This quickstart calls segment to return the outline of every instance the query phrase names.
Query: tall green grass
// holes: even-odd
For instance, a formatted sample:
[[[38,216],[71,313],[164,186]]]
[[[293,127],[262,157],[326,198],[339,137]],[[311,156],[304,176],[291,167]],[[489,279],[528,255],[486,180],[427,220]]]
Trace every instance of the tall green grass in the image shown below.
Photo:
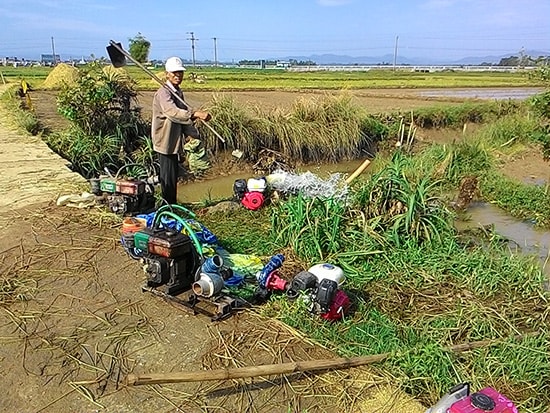
[[[78,127],[74,127],[62,132],[58,132],[47,135],[44,140],[55,152],[63,154],[66,159],[70,161],[72,170],[76,171],[86,178],[91,178],[103,173],[105,166],[112,171],[116,171],[119,167],[121,163],[119,154],[122,146],[123,140],[119,135],[95,135],[91,136]]]
[[[546,356],[540,350],[542,344],[548,341],[550,293],[543,291],[544,273],[527,257],[509,255],[504,244],[495,239],[478,245],[463,244],[453,227],[450,213],[436,197],[442,185],[432,178],[436,174],[458,178],[462,171],[471,172],[478,165],[485,165],[490,158],[485,151],[475,150],[475,145],[467,144],[444,151],[431,150],[429,160],[436,156],[441,164],[433,163],[426,176],[418,172],[417,165],[430,163],[397,152],[379,172],[354,186],[355,201],[346,207],[329,200],[308,200],[298,196],[284,201],[273,213],[273,234],[279,248],[289,247],[308,264],[327,260],[345,268],[347,279],[345,288],[354,303],[353,312],[341,323],[329,324],[311,315],[303,305],[292,306],[283,298],[272,301],[266,311],[346,356],[385,353],[392,354],[379,368],[392,372],[401,387],[430,406],[455,383],[469,381],[481,386],[493,385],[514,398],[526,411],[541,413],[550,405],[550,396],[545,391],[550,375]],[[488,339],[502,341],[472,353],[452,353],[452,345]],[[500,351],[516,334],[540,332],[541,336],[534,340],[526,338],[513,347],[513,352]],[[532,368],[515,368],[514,363],[527,359],[536,352]],[[467,153],[481,154],[465,166]],[[492,355],[483,365],[482,354]],[[461,158],[460,167],[453,165]]]
[[[415,124],[421,127],[428,128],[461,127],[466,123],[480,123],[494,120],[506,115],[516,113],[522,108],[522,104],[516,101],[510,100],[505,101],[500,101],[476,103],[468,102],[454,105],[436,106],[416,109],[413,114]]]
[[[500,117],[492,122],[485,125],[477,134],[477,138],[489,143],[496,148],[502,148],[512,146],[510,145],[541,143],[545,141],[545,131],[542,129],[540,121],[536,116],[529,116],[523,113],[517,113],[517,112]]]
[[[539,227],[546,228],[550,228],[550,197],[548,185],[541,186],[531,185],[526,185],[522,183],[492,172],[487,174],[481,182],[481,188],[484,198],[510,213],[514,217],[532,222]]]

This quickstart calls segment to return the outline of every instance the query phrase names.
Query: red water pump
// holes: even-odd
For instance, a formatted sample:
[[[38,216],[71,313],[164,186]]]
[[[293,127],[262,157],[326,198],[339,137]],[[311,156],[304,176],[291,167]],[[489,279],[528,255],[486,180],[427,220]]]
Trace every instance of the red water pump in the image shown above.
[[[518,413],[518,409],[515,407],[514,403],[491,387],[487,387],[477,392],[470,394],[470,388],[468,383],[462,383],[450,389],[440,400],[436,405],[428,409],[426,413]]]

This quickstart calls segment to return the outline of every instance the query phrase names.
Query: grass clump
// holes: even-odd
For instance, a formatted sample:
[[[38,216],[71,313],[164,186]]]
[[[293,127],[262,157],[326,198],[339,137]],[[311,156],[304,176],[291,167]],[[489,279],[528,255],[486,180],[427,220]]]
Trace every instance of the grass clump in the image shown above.
[[[470,102],[454,105],[436,106],[416,109],[414,112],[414,120],[416,125],[426,128],[442,128],[447,127],[460,128],[467,123],[478,123],[487,122],[518,111],[521,107],[521,103],[510,100],[508,101],[500,101],[485,103],[474,103]]]
[[[545,134],[541,127],[539,120],[535,117],[529,116],[519,113],[515,113],[501,117],[490,123],[480,130],[477,137],[486,142],[490,142],[492,146],[501,148],[509,146],[513,144],[526,144],[539,142],[543,142]]]
[[[222,146],[216,136],[208,129],[201,130],[207,141],[207,144],[213,151],[238,148],[253,160],[260,149],[267,148],[277,151],[289,158],[301,163],[316,162],[338,162],[344,159],[355,159],[363,153],[370,151],[373,143],[383,137],[387,129],[380,121],[363,113],[359,107],[353,104],[349,96],[344,94],[337,96],[326,95],[319,99],[299,99],[290,110],[276,109],[266,114],[256,108],[245,108],[236,104],[231,97],[216,95],[208,109],[213,115],[212,125],[227,141],[227,146]]]
[[[101,173],[105,167],[116,171],[120,162],[118,155],[123,141],[119,135],[91,135],[77,127],[72,127],[65,131],[59,132],[55,132],[44,137],[45,142],[53,149],[57,152],[65,155],[65,158],[71,162],[72,169],[79,173],[86,178],[91,178]]]
[[[123,69],[104,67],[98,63],[93,63],[77,69],[78,75],[71,83],[64,82],[57,97],[58,112],[71,122],[70,129],[47,136],[45,140],[52,149],[71,162],[73,170],[88,178],[102,174],[106,168],[116,171],[127,164],[134,164],[138,160],[152,160],[152,146],[145,141],[150,131],[149,124],[141,118],[140,108],[136,106],[137,96],[134,83]],[[151,170],[151,164],[145,164],[141,170]]]
[[[495,173],[490,173],[485,176],[481,183],[481,188],[484,198],[509,212],[513,216],[517,218],[532,221],[536,226],[546,228],[550,227],[550,199],[547,186],[526,185],[519,182]]]

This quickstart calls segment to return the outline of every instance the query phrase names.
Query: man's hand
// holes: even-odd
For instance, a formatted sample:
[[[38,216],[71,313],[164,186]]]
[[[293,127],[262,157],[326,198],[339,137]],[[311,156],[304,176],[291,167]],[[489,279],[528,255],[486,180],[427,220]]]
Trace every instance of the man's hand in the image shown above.
[[[192,119],[199,119],[203,121],[209,121],[212,117],[208,112],[200,111],[195,111],[193,114]]]

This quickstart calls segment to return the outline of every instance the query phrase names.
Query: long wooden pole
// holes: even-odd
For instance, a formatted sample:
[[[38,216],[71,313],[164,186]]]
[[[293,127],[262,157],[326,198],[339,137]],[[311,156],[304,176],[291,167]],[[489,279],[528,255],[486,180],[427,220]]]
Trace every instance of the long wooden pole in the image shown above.
[[[146,385],[166,383],[193,382],[197,381],[220,380],[224,380],[294,373],[308,371],[307,372],[334,369],[342,369],[360,366],[372,363],[380,362],[389,357],[390,353],[349,358],[341,358],[318,360],[303,361],[238,368],[217,369],[208,371],[180,372],[141,374],[140,375],[130,374],[127,376],[125,381],[127,385]]]
[[[304,372],[351,368],[380,362],[390,357],[392,353],[383,353],[381,354],[356,357],[303,361],[238,368],[219,369],[208,371],[179,372],[141,374],[129,374],[125,379],[125,385],[146,385],[172,383],[235,379]],[[489,339],[479,341],[454,345],[446,348],[449,351],[457,353],[479,348],[490,346],[500,343],[505,339]],[[519,340],[529,337],[537,336],[541,332],[529,332],[522,335],[516,335],[511,338]]]

